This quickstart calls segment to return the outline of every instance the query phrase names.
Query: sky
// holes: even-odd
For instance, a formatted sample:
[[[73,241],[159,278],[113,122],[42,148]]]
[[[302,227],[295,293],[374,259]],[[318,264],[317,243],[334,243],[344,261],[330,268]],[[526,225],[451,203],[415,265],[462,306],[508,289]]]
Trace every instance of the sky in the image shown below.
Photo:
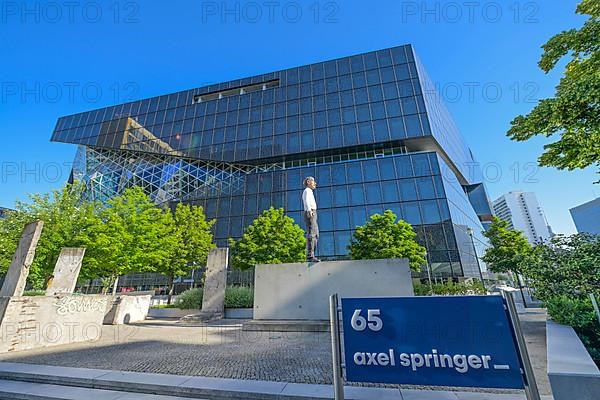
[[[555,233],[575,233],[568,209],[600,196],[599,174],[593,169],[565,171],[537,167],[537,158],[550,139],[540,138],[525,142],[514,142],[505,136],[513,118],[532,109],[538,99],[552,96],[563,69],[546,74],[537,67],[542,45],[557,32],[581,26],[586,18],[575,13],[577,1],[480,1],[476,2],[432,1],[261,1],[253,2],[211,1],[82,1],[74,2],[1,1],[0,7],[0,206],[13,207],[16,200],[26,200],[28,193],[44,192],[61,187],[68,178],[76,146],[49,142],[58,117],[65,115],[210,84],[409,43],[413,45],[484,172],[491,201],[511,189],[535,192]]]

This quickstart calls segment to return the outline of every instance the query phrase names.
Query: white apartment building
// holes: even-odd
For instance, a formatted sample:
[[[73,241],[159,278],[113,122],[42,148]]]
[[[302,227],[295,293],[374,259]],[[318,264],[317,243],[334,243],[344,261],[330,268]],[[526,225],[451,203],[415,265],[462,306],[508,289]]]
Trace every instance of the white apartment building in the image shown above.
[[[499,218],[508,221],[510,228],[523,231],[531,244],[536,244],[549,239],[554,235],[547,221],[543,211],[535,195],[536,194],[532,192],[512,191],[501,196],[493,202],[494,213]]]

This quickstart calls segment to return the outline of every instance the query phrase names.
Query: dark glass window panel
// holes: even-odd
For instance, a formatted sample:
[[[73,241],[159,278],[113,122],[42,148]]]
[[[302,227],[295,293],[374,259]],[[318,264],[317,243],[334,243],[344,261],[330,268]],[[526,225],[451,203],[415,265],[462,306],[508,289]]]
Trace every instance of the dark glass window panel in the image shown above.
[[[315,192],[315,197],[319,208],[328,208],[332,207],[332,191],[330,187],[319,187]],[[321,185],[321,181],[319,175],[316,178],[318,184]]]
[[[406,63],[407,61],[404,45],[400,47],[396,47],[391,49],[392,57],[394,64],[399,64]]]
[[[443,224],[446,241],[448,245],[448,249],[453,250],[457,249],[456,243],[456,239],[454,235],[454,231],[453,226],[451,222],[450,222]]]
[[[405,117],[404,118],[405,125],[406,127],[407,137],[411,137],[420,136],[422,135],[421,127],[419,117],[418,115],[410,115]]]
[[[351,70],[350,61],[348,58],[345,58],[337,60],[337,64],[338,72],[341,75],[345,74],[349,74]]]
[[[402,201],[409,201],[417,199],[417,194],[414,179],[403,179],[399,181],[399,185],[400,195]]]
[[[331,166],[332,176],[332,181],[333,185],[338,185],[347,183],[346,182],[346,175],[345,168],[344,164],[335,164]]]
[[[262,119],[272,119],[274,116],[274,106],[272,105],[262,106]]]
[[[382,119],[386,117],[384,103],[382,102],[376,102],[370,104],[372,118],[375,120],[378,119]]]
[[[365,189],[367,204],[377,204],[382,202],[381,190],[380,186],[381,185],[377,182],[373,183],[368,183],[364,185]]]
[[[406,80],[398,83],[398,87],[400,95],[400,97],[403,97],[414,96],[413,86],[411,80]]]
[[[300,97],[304,98],[309,97],[311,96],[312,90],[312,85],[309,83],[304,83],[299,86]]]
[[[394,164],[394,159],[390,157],[377,160],[381,177],[382,180],[391,179],[395,179],[396,177],[395,169]]]
[[[327,93],[339,92],[339,86],[337,80],[337,78],[333,77],[334,78],[329,78],[325,80],[326,90]]]
[[[367,221],[367,217],[366,210],[364,206],[359,206],[361,207],[353,207],[349,209],[350,213],[350,225],[351,229],[355,229],[357,226],[361,226],[365,224]]]
[[[395,181],[385,181],[381,183],[382,186],[383,202],[389,203],[390,202],[396,202],[400,200],[399,197],[397,185]]]
[[[310,151],[314,150],[314,143],[313,132],[311,131],[301,132],[301,147],[302,151]]]
[[[402,103],[403,113],[404,115],[415,114],[417,113],[417,109],[416,102],[414,97],[405,97],[407,98],[402,98]]]
[[[343,138],[342,129],[340,126],[335,126],[337,127],[332,127],[328,128],[328,133],[330,146],[335,147],[337,147],[342,146],[343,142]]]
[[[370,109],[368,104],[365,104],[357,106],[356,110],[357,116],[357,122],[363,122],[371,120],[371,118]]]
[[[314,111],[322,111],[326,110],[326,106],[325,97],[321,95],[312,98],[313,102],[313,107]]]
[[[362,88],[354,90],[354,94],[355,104],[358,105],[363,104],[367,104],[369,101],[368,92],[366,88]]]
[[[271,206],[271,197],[270,193],[261,193],[263,194],[259,194],[258,199],[259,197],[259,213],[261,213],[265,210],[268,210]]]
[[[329,61],[324,63],[325,71],[325,77],[335,77],[338,73],[337,74],[336,62],[334,61]]]
[[[336,230],[343,230],[350,229],[350,223],[349,219],[348,210],[347,208],[338,208],[334,209],[334,225]]]
[[[344,143],[345,145],[349,145],[356,144],[357,142],[357,129],[355,124],[350,124],[346,125],[343,125],[343,131]]]
[[[238,123],[245,123],[249,122],[249,110],[247,109],[241,109],[243,110],[239,110],[238,117]]]
[[[384,97],[386,100],[390,100],[398,98],[398,94],[395,83],[387,83],[383,85],[383,89]]]
[[[413,225],[419,225],[422,223],[418,203],[416,202],[408,202],[406,203],[402,203],[403,212],[404,220],[409,223]]]
[[[397,118],[391,118],[389,121],[390,131],[390,135],[392,139],[398,139],[405,138],[406,134],[403,119],[399,117]]]
[[[374,140],[373,135],[372,126],[370,122],[366,122],[358,124],[359,142],[362,143],[372,143]]]
[[[431,251],[432,250],[446,250],[447,246],[443,229],[442,225],[430,225],[424,227],[425,236],[427,244],[427,249]]]
[[[371,102],[383,101],[383,93],[382,89],[380,85],[374,85],[376,86],[372,86],[368,87],[369,98]]]
[[[370,85],[379,85],[381,82],[379,72],[379,70],[375,69],[366,72],[367,84]]]
[[[291,116],[287,118],[287,131],[291,133],[292,132],[298,132],[300,129],[300,117],[298,116]]]
[[[356,121],[354,108],[353,107],[350,107],[342,109],[342,120],[344,124],[357,122]]]
[[[318,245],[316,250],[319,257],[330,257],[335,255],[334,246],[334,236],[332,232],[327,232],[320,234]]]
[[[441,219],[437,203],[437,201],[433,200],[429,200],[420,202],[422,210],[423,224],[433,224],[440,223]]]
[[[278,118],[282,118],[286,116],[286,102],[282,102],[280,103],[276,103],[275,106],[275,117]]]
[[[378,68],[378,64],[376,56],[376,53],[372,52],[363,55],[364,62],[366,69],[371,69]]]
[[[230,217],[229,235],[230,237],[237,238],[241,237],[243,233],[242,218],[243,217],[232,217],[231,219]]]
[[[362,72],[357,72],[352,74],[352,80],[354,88],[362,88],[366,86],[367,86],[366,81],[366,77],[365,73],[361,71]]]
[[[228,233],[228,229],[229,223],[228,218],[222,217],[217,219],[217,221],[215,229],[215,236],[218,238],[226,238]]]
[[[431,135],[431,129],[427,115],[423,113],[424,114],[419,114],[419,115],[421,122],[422,129],[423,135]]]
[[[377,160],[372,160],[362,161],[362,167],[364,179],[365,182],[373,182],[379,180],[379,176],[378,165]]]
[[[343,92],[340,93],[341,105],[343,107],[348,107],[354,105],[354,101],[353,94],[351,90]]]
[[[345,76],[340,76],[338,79],[340,91],[348,90],[351,90],[353,86],[351,76],[349,75],[343,75]]]
[[[259,174],[258,184],[259,182],[259,192],[262,193],[268,193],[272,191],[273,190],[272,183],[273,181],[272,174],[269,173]]]
[[[321,186],[327,186],[331,185],[331,177],[330,166],[326,165],[319,165],[321,166],[317,166],[317,171],[316,169],[315,177],[320,187]]]
[[[376,141],[385,141],[389,140],[389,134],[388,130],[387,121],[384,119],[380,120],[378,120],[373,122],[374,132]]]
[[[307,113],[309,113],[313,111],[312,102],[312,98],[308,97],[310,98],[305,98],[300,100],[300,111],[302,114]]]
[[[333,217],[333,210],[329,209],[327,210],[319,209],[317,212],[317,220],[319,227],[319,231],[330,231],[334,230]],[[319,243],[320,246],[320,240]]]
[[[408,66],[407,64],[401,64],[399,65],[395,65],[394,67],[396,78],[399,81],[403,80],[410,79],[410,75],[409,71]]]
[[[262,123],[261,132],[261,136],[267,136],[269,137],[273,135],[273,128],[274,126],[273,121],[265,121]]]
[[[370,219],[372,215],[378,214],[382,215],[384,212],[384,207],[381,205],[370,205],[366,207],[368,219]]]
[[[288,116],[295,115],[299,114],[299,101],[295,100],[291,101],[288,101],[287,104],[287,114]]]
[[[251,174],[246,176],[246,193],[250,193],[249,194],[258,192],[258,186],[259,176],[254,174]]]
[[[334,206],[337,207],[344,207],[348,205],[348,198],[346,189],[345,185],[341,187],[335,187],[333,188],[334,200]]]
[[[298,71],[297,67],[286,71],[286,75],[287,83],[289,84],[298,83]]]
[[[325,82],[322,80],[317,80],[319,81],[312,82],[312,95],[315,96],[320,96],[325,94]]]
[[[381,50],[377,51],[377,56],[379,63],[380,67],[386,67],[392,65],[392,59],[391,54],[389,49],[384,49],[386,50]]]
[[[287,150],[291,153],[298,153],[300,150],[300,135],[297,133],[291,133],[287,135],[288,144],[287,146]]]
[[[257,123],[251,123],[249,126],[249,138],[251,139],[255,139],[261,136],[261,127],[260,123],[256,122]]]
[[[272,187],[273,185],[273,191],[280,191],[285,190],[285,177],[283,171],[277,171],[273,173],[273,177],[272,178],[273,182]],[[280,207],[282,206],[284,205],[280,205]]]
[[[341,123],[341,115],[339,110],[335,109],[327,111],[327,121],[329,125],[340,125]]]
[[[206,205],[206,217],[210,219],[212,219],[216,217],[217,211],[217,199],[208,199]]]
[[[313,129],[313,115],[311,114],[304,114],[300,116],[300,130],[304,131]]]
[[[362,185],[360,184],[357,184],[349,186],[349,199],[350,205],[356,206],[357,205],[361,205],[365,204],[365,200],[364,189]]]
[[[293,190],[303,188],[303,178],[301,175],[299,170],[293,169],[292,170],[288,170],[286,174],[286,181],[287,189],[289,190]]]
[[[293,191],[288,191],[286,194],[286,204],[285,209],[288,214],[292,211],[302,210],[302,205],[301,196],[302,192],[298,192],[297,190]]]
[[[387,67],[385,68],[381,68],[380,71],[381,79],[382,83],[386,83],[393,82],[395,81],[395,77],[393,68],[391,67]]]
[[[434,186],[431,177],[422,177],[415,180],[416,182],[418,193],[420,199],[432,199],[436,197],[435,192]]]
[[[356,55],[351,57],[350,58],[351,68],[352,72],[355,72],[364,71],[365,69],[364,63],[362,55]]]
[[[284,134],[287,132],[286,123],[286,119],[284,118],[280,118],[275,120],[275,134]]]
[[[411,156],[414,170],[416,176],[428,176],[432,174],[429,162],[429,158],[427,153],[423,153],[419,154],[415,154]]]
[[[219,214],[222,216],[227,216],[230,214],[230,210],[231,198],[229,197],[221,197],[219,201]]]
[[[431,170],[432,170],[432,174],[440,174],[439,162],[438,161],[437,154],[435,153],[430,153],[429,155]]]
[[[239,141],[248,139],[249,135],[249,126],[246,124],[241,124],[237,126],[237,140]]]
[[[447,202],[446,200],[438,200],[438,205],[440,212],[440,217],[443,223],[450,220],[450,214]]]
[[[329,147],[328,142],[328,138],[327,129],[323,128],[319,129],[314,130],[315,145],[315,149],[326,149]]]
[[[339,93],[331,93],[326,95],[326,100],[327,108],[330,109],[338,109],[340,108],[340,104]]]
[[[317,64],[310,65],[312,78],[313,80],[322,79],[324,76],[324,70],[323,65],[324,64],[321,63]]]
[[[346,164],[347,178],[347,183],[351,184],[358,183],[362,183],[363,179],[361,168],[361,166],[359,162],[351,162]]]
[[[335,253],[339,256],[348,254],[348,250],[347,248],[350,242],[351,236],[349,232],[338,231],[340,232],[335,232]]]
[[[434,184],[436,192],[436,197],[441,198],[445,197],[445,192],[443,183],[442,178],[440,175],[435,175],[434,177],[433,175]]]

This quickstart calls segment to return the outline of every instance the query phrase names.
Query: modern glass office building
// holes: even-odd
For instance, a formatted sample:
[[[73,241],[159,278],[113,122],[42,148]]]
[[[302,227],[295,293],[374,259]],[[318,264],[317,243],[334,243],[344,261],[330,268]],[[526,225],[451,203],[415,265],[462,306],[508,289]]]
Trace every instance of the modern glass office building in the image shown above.
[[[324,259],[344,258],[354,228],[365,223],[370,215],[390,209],[414,226],[419,242],[428,248],[429,272],[436,276],[480,277],[480,270],[474,249],[480,254],[485,245],[481,224],[491,218],[489,202],[477,164],[410,45],[406,45],[236,80],[63,117],[58,120],[52,140],[79,145],[72,177],[86,182],[89,197],[105,201],[132,185],[142,186],[157,203],[187,202],[203,206],[208,217],[216,219],[215,235],[218,245],[226,246],[228,238],[238,238],[260,212],[272,206],[281,207],[302,226],[301,209],[302,180],[306,175],[314,176],[319,184],[315,194],[319,209],[320,239],[317,255]]]

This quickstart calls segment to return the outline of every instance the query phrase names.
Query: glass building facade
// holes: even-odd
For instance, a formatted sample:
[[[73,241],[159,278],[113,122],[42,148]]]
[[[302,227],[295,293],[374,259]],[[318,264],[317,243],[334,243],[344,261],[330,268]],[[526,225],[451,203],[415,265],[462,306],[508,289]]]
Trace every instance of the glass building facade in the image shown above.
[[[477,164],[410,45],[406,45],[227,82],[63,117],[58,120],[52,141],[79,144],[72,177],[86,182],[88,197],[104,201],[135,185],[142,186],[157,203],[186,202],[203,206],[208,218],[216,218],[215,235],[218,245],[225,246],[228,238],[239,238],[245,228],[264,210],[272,206],[281,207],[302,227],[301,196],[303,178],[309,175],[316,178],[318,185],[315,195],[319,209],[320,238],[317,255],[327,260],[347,257],[347,245],[356,226],[364,224],[371,215],[389,209],[413,225],[419,242],[428,247],[428,271],[436,277],[480,277],[480,267],[475,253],[481,254],[485,245],[481,225],[491,218],[489,203]]]

